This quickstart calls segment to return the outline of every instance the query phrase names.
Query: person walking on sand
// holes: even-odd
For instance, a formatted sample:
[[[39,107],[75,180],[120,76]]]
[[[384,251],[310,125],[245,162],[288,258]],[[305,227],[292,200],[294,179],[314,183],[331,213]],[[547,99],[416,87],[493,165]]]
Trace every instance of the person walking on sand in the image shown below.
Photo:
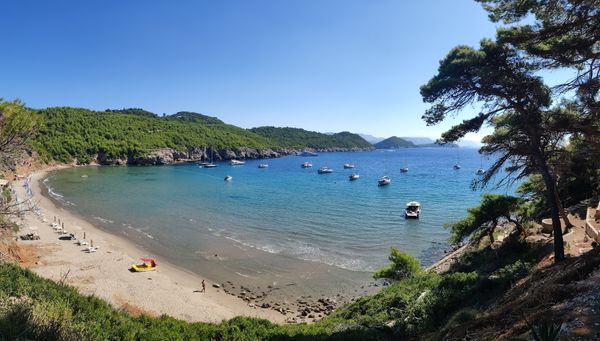
[[[202,288],[201,292],[205,292],[206,288],[205,281],[203,278],[202,283]]]

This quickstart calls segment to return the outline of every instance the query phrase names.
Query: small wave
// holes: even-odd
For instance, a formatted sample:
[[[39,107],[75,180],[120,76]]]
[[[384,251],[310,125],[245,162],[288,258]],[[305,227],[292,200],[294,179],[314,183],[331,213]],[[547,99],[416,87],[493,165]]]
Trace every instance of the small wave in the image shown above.
[[[60,199],[64,198],[64,196],[54,191],[53,188],[47,185],[46,187],[48,191],[48,194],[55,198]]]
[[[95,217],[92,218],[99,221],[100,221],[104,223],[108,223],[113,224],[114,222],[114,221],[100,217],[95,216]]]
[[[359,259],[349,258],[339,255],[335,255],[322,251],[320,248],[308,245],[301,245],[279,246],[269,244],[258,246],[231,236],[223,236],[227,239],[243,246],[252,248],[273,254],[278,254],[290,256],[301,260],[325,264],[330,266],[334,266],[343,269],[353,271],[373,271],[374,267],[370,266],[365,262]]]
[[[251,276],[237,272],[235,272],[236,274],[241,276],[244,277],[248,278]]]

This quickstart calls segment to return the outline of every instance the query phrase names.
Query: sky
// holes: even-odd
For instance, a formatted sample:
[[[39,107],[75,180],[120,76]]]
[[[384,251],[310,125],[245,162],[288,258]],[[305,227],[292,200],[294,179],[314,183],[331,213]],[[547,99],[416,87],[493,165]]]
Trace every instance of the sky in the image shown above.
[[[0,98],[9,99],[21,98],[29,107],[72,106],[99,110],[137,107],[159,114],[192,111],[218,117],[228,123],[247,128],[266,125],[298,127],[321,132],[349,131],[380,136],[423,136],[435,138],[443,131],[473,113],[468,112],[435,127],[427,127],[420,117],[428,106],[422,102],[418,88],[436,73],[439,62],[452,47],[461,44],[476,46],[483,37],[494,37],[495,27],[478,3],[472,0],[261,0],[167,1],[127,0],[82,1],[4,0],[0,13],[0,31],[2,35],[0,58]]]

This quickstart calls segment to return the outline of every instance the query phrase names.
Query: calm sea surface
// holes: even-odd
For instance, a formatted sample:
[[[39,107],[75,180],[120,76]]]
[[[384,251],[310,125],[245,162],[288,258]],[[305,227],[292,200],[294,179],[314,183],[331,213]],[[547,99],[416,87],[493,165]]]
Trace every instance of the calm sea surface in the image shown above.
[[[247,161],[245,166],[232,166],[223,162],[215,169],[203,169],[194,164],[154,167],[85,167],[52,172],[44,182],[49,192],[61,205],[113,233],[124,235],[153,254],[164,257],[184,267],[204,274],[211,268],[217,278],[225,270],[245,277],[276,276],[290,270],[289,263],[301,260],[326,266],[322,269],[343,269],[345,276],[367,278],[368,273],[386,264],[390,246],[396,246],[420,259],[425,266],[439,259],[447,245],[448,232],[441,226],[465,216],[466,208],[477,205],[482,192],[472,192],[470,185],[481,163],[485,169],[492,161],[481,158],[475,149],[429,148],[414,148],[391,151],[384,150],[354,153],[322,153],[317,157],[292,156],[276,159]],[[422,203],[421,220],[404,220],[403,209],[406,203],[415,200]],[[361,179],[353,182],[347,180],[353,170],[343,169],[343,163],[354,163]],[[391,186],[377,187],[377,178],[386,174],[392,177]],[[324,164],[334,169],[335,173],[319,175],[316,170]],[[299,167],[303,161],[311,161],[315,167],[306,170]],[[462,170],[452,170],[458,156]],[[503,188],[494,192],[511,194],[513,189]],[[256,167],[263,162],[270,164],[266,170]],[[409,167],[409,173],[399,173],[402,166]],[[231,182],[223,181],[225,175],[234,176]]]

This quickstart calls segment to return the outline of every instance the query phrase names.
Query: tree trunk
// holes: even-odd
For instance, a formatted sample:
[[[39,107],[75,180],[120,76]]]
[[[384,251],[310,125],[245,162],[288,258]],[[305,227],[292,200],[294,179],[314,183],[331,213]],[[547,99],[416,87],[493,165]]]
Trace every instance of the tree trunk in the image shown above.
[[[540,144],[540,134],[532,128],[529,132],[531,139],[531,154],[532,160],[541,174],[546,188],[546,194],[548,205],[550,206],[551,218],[553,227],[554,249],[555,263],[564,260],[564,243],[560,218],[560,213],[561,209],[560,205],[560,201],[557,195],[556,182],[549,169],[544,152],[544,150]],[[535,128],[535,125],[530,126]]]
[[[559,201],[556,200],[556,187],[554,179],[550,173],[546,163],[541,155],[536,155],[536,159],[546,187],[546,192],[548,204],[550,205],[551,216],[553,228],[554,247],[555,263],[564,259],[564,244],[560,216]]]
[[[561,203],[561,202],[560,198],[558,194],[558,190],[555,185],[554,192],[554,199],[559,210],[560,215],[564,222],[566,227],[569,228],[573,226],[568,218],[568,216],[565,211]]]

